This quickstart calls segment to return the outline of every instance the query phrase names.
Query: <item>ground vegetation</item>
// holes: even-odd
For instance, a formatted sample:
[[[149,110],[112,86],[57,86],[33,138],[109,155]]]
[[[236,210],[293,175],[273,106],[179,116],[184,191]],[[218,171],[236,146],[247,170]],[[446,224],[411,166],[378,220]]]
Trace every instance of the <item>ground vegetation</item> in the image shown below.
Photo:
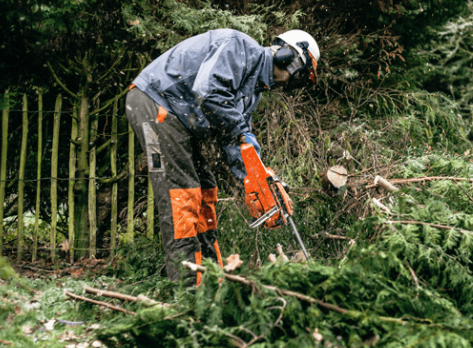
[[[467,347],[473,346],[472,277],[471,259],[473,231],[473,167],[470,48],[473,8],[470,1],[445,0],[387,1],[295,1],[254,3],[247,1],[147,1],[68,2],[62,6],[54,2],[4,2],[7,11],[0,11],[4,36],[1,88],[8,91],[10,110],[17,110],[23,93],[33,96],[38,90],[55,97],[45,100],[45,109],[53,110],[58,91],[64,95],[63,138],[69,138],[73,111],[85,107],[92,123],[94,114],[99,115],[97,144],[106,146],[97,156],[97,176],[112,177],[106,151],[114,98],[118,100],[132,78],[147,62],[185,38],[213,28],[230,27],[242,30],[266,46],[274,35],[298,26],[317,37],[322,52],[317,87],[290,94],[279,92],[266,94],[252,119],[264,160],[289,184],[296,207],[296,223],[313,261],[305,263],[289,230],[249,230],[243,201],[233,194],[231,182],[218,150],[203,143],[204,150],[219,177],[219,242],[224,255],[238,254],[244,265],[232,270],[222,270],[206,261],[202,287],[192,290],[166,280],[159,234],[148,235],[145,227],[146,169],[137,158],[135,242],[121,245],[113,256],[105,252],[94,259],[78,258],[72,263],[67,257],[68,213],[58,220],[59,257],[54,261],[45,251],[36,263],[14,260],[18,207],[15,198],[21,139],[21,117],[10,117],[9,123],[6,221],[3,245],[9,259],[0,259],[0,339],[1,344],[14,347],[28,346],[217,347]],[[321,181],[326,169],[339,164],[348,169],[348,184],[339,190],[327,190]],[[104,218],[98,221],[100,243],[108,243],[110,183],[97,183],[97,197],[103,196]],[[124,117],[119,123],[118,172],[127,180],[127,125]],[[51,217],[46,184],[38,239],[47,250]],[[154,301],[133,301],[82,293],[84,285],[132,296],[143,295]],[[26,178],[35,177],[37,151],[32,140],[27,151]],[[25,185],[25,211],[34,213],[35,184]],[[123,182],[119,210],[126,216],[127,182]],[[67,202],[67,181],[58,183],[58,201]],[[34,236],[33,225],[25,226],[26,251]],[[87,145],[81,175],[88,178],[89,149]],[[106,307],[76,299],[67,293],[106,303]],[[79,196],[88,194],[88,185],[77,190],[76,209],[80,209]],[[63,163],[68,163],[68,143],[58,153]],[[53,133],[53,120],[45,119],[46,138]],[[30,128],[33,141],[38,126],[31,117]],[[67,177],[67,167],[59,166],[59,176]],[[381,176],[396,187],[382,186]],[[53,147],[47,142],[45,153]],[[46,155],[44,168],[50,167]],[[77,219],[88,215],[78,212]]]

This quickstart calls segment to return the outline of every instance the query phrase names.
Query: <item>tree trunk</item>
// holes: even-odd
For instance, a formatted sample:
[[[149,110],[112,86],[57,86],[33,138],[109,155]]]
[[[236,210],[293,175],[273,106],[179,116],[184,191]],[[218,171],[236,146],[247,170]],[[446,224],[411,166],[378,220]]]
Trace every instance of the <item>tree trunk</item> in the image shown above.
[[[74,260],[75,231],[74,230],[74,192],[76,164],[76,146],[74,142],[76,141],[78,132],[77,125],[77,102],[75,102],[73,111],[71,133],[70,151],[69,166],[68,196],[68,232],[70,251],[70,260],[72,264]]]
[[[33,250],[32,261],[35,262],[37,257],[37,252],[38,234],[40,214],[41,194],[41,175],[42,153],[42,131],[43,109],[43,105],[42,92],[43,91],[39,90],[38,97],[38,139],[37,176],[37,189],[35,211],[34,241]]]
[[[62,103],[62,98],[61,94],[59,94],[56,101],[54,119],[52,148],[51,167],[51,227],[50,236],[51,254],[51,258],[54,263],[56,254],[56,241],[57,223],[58,207],[57,186],[58,164],[58,152],[60,132],[60,126]]]
[[[111,210],[111,221],[110,244],[110,255],[113,256],[115,252],[116,244],[117,222],[118,206],[117,208],[118,200],[118,183],[115,179],[112,185]],[[111,137],[112,141],[111,156],[111,173],[113,178],[117,178],[117,168],[116,163],[118,134],[117,136],[118,126],[118,117],[117,113],[118,105],[118,101],[119,100],[115,99],[113,108],[112,123]]]
[[[93,114],[92,118],[90,130],[90,138],[94,143],[90,149],[89,156],[89,201],[88,205],[89,217],[89,257],[93,258],[96,254],[96,245],[97,225],[96,202],[96,179],[94,179],[96,176],[96,145],[95,145],[97,133],[98,125],[98,116]],[[101,103],[97,102],[96,108],[98,109]]]
[[[75,224],[74,228],[75,232],[76,246],[76,257],[82,257],[87,255],[89,243],[88,225],[88,176],[89,172],[88,167],[88,147],[89,125],[89,121],[88,100],[86,95],[87,89],[83,87],[80,99],[79,127],[78,132],[80,142],[78,154],[76,183],[74,187],[75,195],[75,206],[74,217]]]
[[[124,240],[125,243],[132,243],[134,239],[134,220],[133,216],[134,210],[134,174],[135,174],[134,167],[135,156],[134,155],[134,133],[130,125],[128,125],[129,139],[129,173],[128,184],[129,182],[128,191],[128,195],[127,218],[127,231]]]
[[[19,175],[18,190],[18,219],[17,242],[17,261],[21,260],[22,256],[23,248],[23,237],[24,223],[23,219],[24,207],[24,186],[25,170],[27,151],[28,122],[28,114],[27,97],[24,93],[23,100],[23,107],[22,130],[22,137],[20,157]]]
[[[0,176],[0,256],[2,255],[3,243],[3,237],[4,229],[3,225],[4,215],[5,190],[6,184],[6,172],[7,158],[8,136],[8,130],[9,108],[9,100],[8,89],[5,93],[6,102],[7,102],[6,107],[2,113],[2,149],[1,153]]]

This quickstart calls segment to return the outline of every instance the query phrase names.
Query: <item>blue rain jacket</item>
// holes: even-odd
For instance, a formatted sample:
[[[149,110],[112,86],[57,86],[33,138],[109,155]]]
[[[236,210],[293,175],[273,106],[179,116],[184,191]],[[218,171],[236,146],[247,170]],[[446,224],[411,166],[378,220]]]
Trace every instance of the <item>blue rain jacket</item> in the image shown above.
[[[251,133],[252,114],[260,100],[262,91],[268,90],[274,85],[273,76],[273,58],[269,47],[262,47],[251,37],[239,31],[230,29],[217,29],[185,40],[163,54],[146,67],[133,82],[138,88],[160,105],[177,116],[194,135],[201,139],[217,138],[226,154],[230,170],[238,179],[243,180],[246,175],[240,152],[239,137],[242,133]]]

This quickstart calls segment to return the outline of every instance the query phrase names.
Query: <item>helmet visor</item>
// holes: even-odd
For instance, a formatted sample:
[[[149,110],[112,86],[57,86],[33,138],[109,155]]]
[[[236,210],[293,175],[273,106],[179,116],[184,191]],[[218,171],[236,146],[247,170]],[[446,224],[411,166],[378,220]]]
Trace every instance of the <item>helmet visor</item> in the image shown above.
[[[308,87],[312,85],[316,82],[316,75],[317,61],[311,56],[312,60],[312,64],[308,65],[305,69],[298,69],[295,73],[293,69],[289,69],[293,67],[288,67],[288,71],[292,74],[287,84],[284,88],[286,92],[305,87]]]

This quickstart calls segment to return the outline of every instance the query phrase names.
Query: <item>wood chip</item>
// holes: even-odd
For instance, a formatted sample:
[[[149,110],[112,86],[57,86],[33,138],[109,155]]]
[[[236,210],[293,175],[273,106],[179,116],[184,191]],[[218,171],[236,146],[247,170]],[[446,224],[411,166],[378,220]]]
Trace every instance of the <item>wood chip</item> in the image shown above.
[[[229,256],[226,258],[227,265],[224,268],[225,272],[226,270],[227,272],[232,271],[238,268],[242,265],[243,261],[241,260],[240,259],[240,255],[238,254],[234,254]]]

